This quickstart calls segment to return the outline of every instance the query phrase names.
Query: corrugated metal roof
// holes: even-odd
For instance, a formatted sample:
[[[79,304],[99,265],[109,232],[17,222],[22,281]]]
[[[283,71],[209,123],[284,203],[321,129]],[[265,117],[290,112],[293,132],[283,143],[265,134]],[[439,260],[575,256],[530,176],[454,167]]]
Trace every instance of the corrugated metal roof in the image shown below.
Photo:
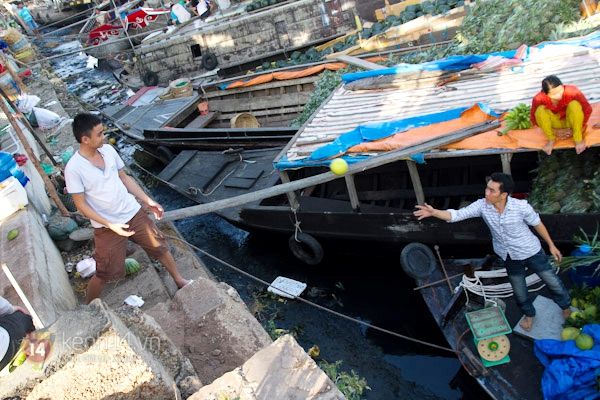
[[[547,46],[536,56],[535,61],[514,65],[508,69],[497,72],[482,73],[475,78],[455,81],[440,87],[433,82],[426,86],[419,84],[414,89],[393,88],[350,91],[343,85],[336,89],[333,95],[315,114],[312,119],[298,134],[286,153],[287,157],[290,161],[306,158],[314,150],[332,142],[342,134],[352,130],[360,125],[387,122],[463,107],[468,107],[478,103],[485,103],[494,111],[503,112],[521,103],[530,104],[533,96],[541,90],[541,82],[547,75],[557,75],[563,83],[577,86],[586,96],[591,103],[600,101],[600,51],[579,47],[563,46]]]

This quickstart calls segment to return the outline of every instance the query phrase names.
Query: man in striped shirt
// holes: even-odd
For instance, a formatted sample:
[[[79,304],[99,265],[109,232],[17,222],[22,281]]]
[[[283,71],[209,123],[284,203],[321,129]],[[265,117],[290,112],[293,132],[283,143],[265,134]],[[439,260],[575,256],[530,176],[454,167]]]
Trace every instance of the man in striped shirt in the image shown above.
[[[569,294],[550,263],[537,236],[530,230],[529,225],[533,227],[549,246],[549,250],[556,261],[560,262],[563,256],[553,242],[539,215],[527,201],[516,199],[510,196],[514,187],[514,182],[510,175],[497,172],[488,177],[484,200],[480,199],[466,207],[456,210],[438,210],[427,204],[417,205],[414,214],[419,220],[429,217],[435,217],[452,223],[475,217],[482,217],[491,231],[494,250],[504,261],[508,276],[518,305],[525,316],[519,325],[526,331],[530,332],[536,312],[528,293],[526,282],[526,269],[536,273],[547,286],[554,300],[563,311],[563,317],[568,318],[571,312]]]

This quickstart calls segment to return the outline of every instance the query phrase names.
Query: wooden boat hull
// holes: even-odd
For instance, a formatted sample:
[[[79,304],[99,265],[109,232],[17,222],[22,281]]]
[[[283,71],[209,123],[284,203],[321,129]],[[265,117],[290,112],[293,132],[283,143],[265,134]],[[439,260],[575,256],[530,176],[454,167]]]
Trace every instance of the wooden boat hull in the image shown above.
[[[357,241],[394,244],[417,241],[428,244],[461,244],[491,246],[491,234],[482,219],[473,219],[453,224],[434,219],[419,221],[411,214],[417,202],[406,161],[399,161],[353,175],[360,206],[358,210],[352,208],[344,178],[307,188],[295,195],[300,207],[294,212],[286,195],[277,196],[237,207],[228,208],[216,212],[232,223],[246,230],[287,234],[294,234],[296,221],[300,221],[301,231],[322,240]],[[280,183],[277,173],[270,163],[277,149],[264,149],[258,159],[252,151],[241,151],[234,156],[207,152],[182,152],[159,176],[185,196],[199,203],[205,203],[228,198],[270,187]],[[502,171],[501,157],[495,154],[465,157],[429,159],[426,164],[418,166],[426,201],[438,208],[458,208],[484,196],[485,177],[494,171]],[[558,245],[572,244],[572,238],[581,228],[588,232],[594,232],[600,214],[550,214],[541,217]],[[517,195],[529,192],[532,177],[530,172],[537,166],[537,151],[514,153],[512,163]],[[290,173],[291,181],[324,172],[324,168],[306,168]],[[201,188],[206,195],[189,192],[190,187]],[[247,185],[239,187],[238,179],[248,179]]]
[[[143,44],[135,50],[136,57],[140,59],[146,71],[157,74],[159,84],[165,85],[171,80],[184,76],[194,76],[217,68],[228,69],[252,62],[270,59],[281,54],[322,43],[355,29],[355,20],[353,11],[355,2],[350,0],[335,0],[327,2],[320,0],[303,0],[283,3],[254,12],[204,23],[195,19],[164,36],[153,38],[153,42]]]
[[[436,267],[427,279],[419,279],[415,281],[417,287],[435,282],[439,283],[420,289],[421,294],[431,313],[452,349],[458,351],[457,356],[461,358],[461,362],[466,366],[480,385],[493,399],[502,400],[516,399],[531,400],[542,400],[541,378],[545,368],[536,358],[533,351],[533,340],[513,333],[507,336],[511,347],[509,352],[510,362],[486,368],[481,363],[474,341],[464,314],[468,312],[483,308],[483,300],[470,292],[469,297],[470,304],[465,306],[466,299],[464,295],[458,299],[454,298],[445,280],[442,269],[436,261]],[[465,272],[465,267],[469,262],[476,268],[483,260],[443,260],[448,276],[454,276]],[[521,314],[513,296],[501,299],[506,303],[505,314],[507,320],[511,327],[515,326],[521,318]],[[452,287],[458,287],[462,276],[450,279]],[[546,288],[536,293],[551,298]],[[502,268],[501,263],[497,263],[496,268]],[[452,307],[450,302],[456,300]],[[459,340],[464,332],[467,333]]]

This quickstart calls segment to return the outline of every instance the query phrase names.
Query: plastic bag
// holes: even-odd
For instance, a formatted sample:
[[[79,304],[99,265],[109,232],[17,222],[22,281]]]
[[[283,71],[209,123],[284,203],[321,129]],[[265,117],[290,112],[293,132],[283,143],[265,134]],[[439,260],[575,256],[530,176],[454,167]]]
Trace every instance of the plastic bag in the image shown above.
[[[18,107],[20,111],[24,113],[28,113],[32,111],[33,107],[35,107],[41,100],[38,96],[25,94],[24,93],[19,96]]]
[[[60,116],[52,111],[41,108],[33,107],[33,112],[35,115],[38,127],[43,130],[47,129],[51,129],[57,126],[62,120]]]

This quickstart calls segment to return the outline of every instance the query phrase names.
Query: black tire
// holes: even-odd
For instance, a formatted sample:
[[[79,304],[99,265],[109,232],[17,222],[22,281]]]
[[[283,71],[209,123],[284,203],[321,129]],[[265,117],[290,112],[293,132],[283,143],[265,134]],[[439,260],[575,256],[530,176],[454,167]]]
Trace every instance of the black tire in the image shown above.
[[[201,62],[204,69],[208,70],[212,70],[216,68],[218,64],[217,58],[214,54],[210,52],[206,52],[206,53],[202,55]]]
[[[142,79],[145,85],[148,86],[157,86],[159,81],[158,76],[155,72],[149,71],[148,71],[143,75]]]
[[[156,151],[162,160],[166,163],[168,163],[172,161],[175,157],[175,156],[168,147],[162,146],[157,146]]]
[[[297,235],[292,235],[289,239],[288,244],[291,251],[295,257],[309,265],[314,265],[318,264],[322,261],[324,254],[321,244],[312,236],[308,234],[299,232]]]
[[[429,247],[420,243],[411,243],[404,247],[401,253],[400,258],[401,267],[407,275],[415,279],[424,279],[430,276],[437,266],[437,262],[433,253]]]

